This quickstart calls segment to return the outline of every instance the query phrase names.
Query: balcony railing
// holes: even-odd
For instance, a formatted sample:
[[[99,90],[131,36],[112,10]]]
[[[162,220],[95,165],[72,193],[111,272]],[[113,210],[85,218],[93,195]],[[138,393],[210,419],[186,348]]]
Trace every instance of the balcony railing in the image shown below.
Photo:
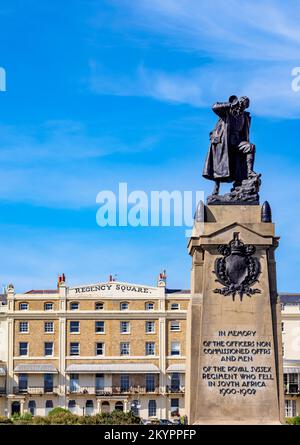
[[[167,393],[178,394],[184,394],[185,392],[185,387],[183,386],[168,386],[166,387],[166,391]]]
[[[49,388],[42,386],[29,386],[26,388],[18,387],[18,386],[13,388],[13,393],[16,394],[31,394],[35,395],[44,394],[57,394],[58,392],[58,388],[56,387]]]
[[[159,387],[150,388],[139,386],[131,386],[128,388],[123,388],[119,386],[114,386],[101,388],[97,388],[94,386],[81,386],[77,387],[67,387],[67,394],[89,394],[93,395],[106,396],[124,394],[159,394]]]

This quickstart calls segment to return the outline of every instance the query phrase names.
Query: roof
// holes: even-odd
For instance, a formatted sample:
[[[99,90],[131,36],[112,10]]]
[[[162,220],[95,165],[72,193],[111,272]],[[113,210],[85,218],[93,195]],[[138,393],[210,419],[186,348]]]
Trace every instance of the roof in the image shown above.
[[[58,292],[57,288],[56,290],[52,289],[53,290],[31,290],[24,293],[26,294],[57,294]]]
[[[159,373],[158,367],[152,364],[133,363],[127,364],[119,363],[121,364],[73,364],[67,367],[66,372],[69,373],[118,373],[122,372],[131,373],[149,373],[147,372],[155,373]]]
[[[166,288],[166,293],[168,294],[172,294],[176,293],[177,294],[189,294],[191,293],[190,289],[186,290],[182,289],[170,289]]]
[[[53,366],[55,365],[47,364],[21,364],[15,367],[14,372],[17,373],[49,373],[53,374],[54,373],[58,373],[58,370]]]
[[[288,304],[300,304],[300,294],[292,293],[279,293],[280,301],[281,303]]]
[[[5,376],[6,374],[6,372],[5,368],[1,367],[0,368],[0,376]]]
[[[167,373],[170,372],[177,372],[181,373],[180,372],[184,373],[186,369],[186,368],[185,364],[173,364],[169,366],[166,371]]]

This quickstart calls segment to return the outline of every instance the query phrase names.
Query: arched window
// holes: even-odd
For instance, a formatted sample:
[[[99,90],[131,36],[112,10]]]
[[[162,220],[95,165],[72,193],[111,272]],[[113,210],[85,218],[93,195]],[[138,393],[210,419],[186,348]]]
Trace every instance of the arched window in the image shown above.
[[[110,413],[110,405],[108,401],[103,401],[101,405],[101,409],[102,413]]]
[[[134,415],[138,417],[139,416],[139,412],[140,406],[141,408],[140,402],[139,400],[133,400],[131,403],[131,410]]]
[[[115,406],[115,410],[122,411],[123,411],[123,402],[119,401],[117,402],[116,402]]]
[[[129,303],[125,301],[124,301],[120,303],[120,310],[128,310],[129,308]]]
[[[95,305],[95,310],[103,310],[104,308],[104,303],[102,302],[96,302]]]
[[[31,415],[34,416],[36,412],[36,402],[34,400],[30,400],[28,403],[28,409]]]
[[[93,415],[94,409],[94,405],[93,400],[87,400],[86,403],[86,415]]]
[[[74,400],[69,400],[68,405],[68,410],[72,413],[74,414],[76,411],[76,401]]]
[[[48,415],[49,413],[53,408],[53,401],[51,400],[47,400],[45,404],[45,415]]]
[[[20,414],[20,402],[18,401],[14,401],[13,403],[12,401],[11,409],[11,413],[12,415],[16,414]]]

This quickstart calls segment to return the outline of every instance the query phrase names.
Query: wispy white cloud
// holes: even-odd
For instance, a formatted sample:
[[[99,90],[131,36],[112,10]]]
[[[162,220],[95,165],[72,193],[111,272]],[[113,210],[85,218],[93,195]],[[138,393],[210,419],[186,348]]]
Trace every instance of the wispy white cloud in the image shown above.
[[[148,69],[142,65],[128,75],[115,74],[105,75],[95,64],[91,78],[91,90],[98,94],[109,94],[123,96],[143,96],[166,102],[191,105],[197,107],[207,107],[217,100],[226,100],[231,94],[248,95],[252,100],[251,106],[253,113],[258,115],[288,118],[295,118],[300,117],[300,93],[293,91],[291,71],[289,64],[270,63],[265,66],[259,64],[251,65],[251,67],[247,64],[239,66],[235,61],[230,61],[225,65],[219,62],[205,64],[201,67],[184,72],[165,72],[161,70]],[[109,76],[109,85],[106,80]]]
[[[74,121],[49,121],[31,127],[9,126],[0,125],[1,139],[0,162],[5,162],[16,165],[18,162],[22,165],[30,164],[31,166],[35,161],[42,162],[44,161],[53,163],[79,161],[83,159],[100,158],[117,153],[126,153],[145,150],[150,148],[156,141],[155,136],[146,138],[136,143],[126,144],[121,140],[114,136],[109,135],[97,136],[90,135],[86,126],[82,123]]]
[[[116,137],[108,136],[91,136],[83,123],[71,121],[52,121],[30,127],[0,126],[1,140],[0,161],[1,165],[0,200],[12,202],[24,202],[44,206],[63,208],[73,208],[90,207],[95,205],[95,198],[100,189],[112,187],[113,174],[105,166],[105,160],[108,155],[129,154],[151,150],[157,144],[158,136],[145,136],[136,142],[126,143]]]
[[[189,104],[196,107],[210,106],[216,99],[223,99],[232,94],[248,94],[252,99],[252,108],[255,114],[287,118],[296,118],[300,116],[300,93],[293,91],[291,70],[300,64],[299,53],[300,31],[300,3],[294,0],[287,3],[276,0],[254,0],[250,2],[238,0],[210,0],[142,0],[135,2],[125,0],[116,10],[120,15],[120,21],[122,28],[145,30],[157,39],[157,44],[171,46],[179,51],[192,52],[197,56],[193,58],[194,68],[185,69],[183,64],[177,70],[171,69],[150,68],[143,64],[136,67],[126,66],[126,70],[116,73],[105,70],[94,61],[91,68],[90,87],[92,91],[101,94],[111,94],[129,96],[143,96],[173,103]],[[199,63],[197,54],[208,57],[208,61]]]
[[[299,21],[300,17],[300,9],[298,0],[292,0],[285,2],[278,0],[254,0],[250,2],[245,0],[213,0],[209,1],[205,0],[142,0],[133,3],[129,0],[125,0],[123,4],[127,7],[131,22],[140,28],[146,28],[166,37],[166,43],[176,44],[180,47],[190,50],[205,51],[227,57],[250,58],[256,60],[289,60],[297,58],[299,53],[298,46],[300,39]]]

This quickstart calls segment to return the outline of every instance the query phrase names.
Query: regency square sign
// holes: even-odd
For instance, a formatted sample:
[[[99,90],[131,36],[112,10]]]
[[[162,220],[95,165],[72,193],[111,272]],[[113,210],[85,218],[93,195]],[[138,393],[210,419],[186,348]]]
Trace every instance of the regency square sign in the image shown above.
[[[117,283],[104,283],[100,284],[97,284],[86,286],[71,288],[70,291],[75,292],[75,294],[91,293],[96,292],[107,292],[105,291],[122,293],[131,292],[145,294],[151,294],[152,292],[150,288],[148,287],[136,286],[127,284]]]

